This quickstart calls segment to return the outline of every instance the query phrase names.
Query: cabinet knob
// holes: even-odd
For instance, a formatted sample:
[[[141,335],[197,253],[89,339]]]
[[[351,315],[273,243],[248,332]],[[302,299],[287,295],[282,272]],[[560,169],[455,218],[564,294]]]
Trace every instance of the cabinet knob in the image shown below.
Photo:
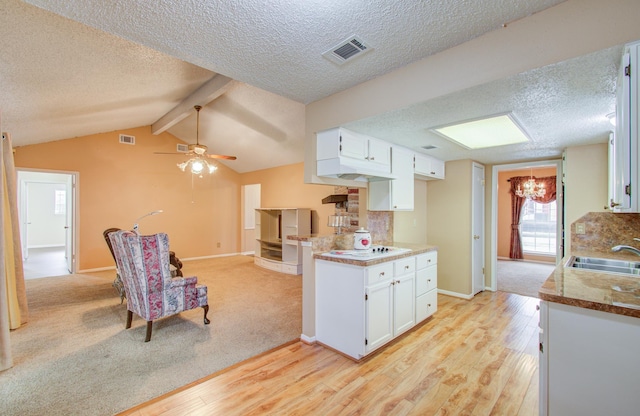
[[[431,279],[426,280],[429,282],[431,282]]]
[[[613,208],[622,204],[618,203],[617,203],[612,200],[614,199],[611,199],[610,202],[610,207]]]
[[[379,272],[381,273],[378,275],[383,276],[385,275],[385,272]]]
[[[536,305],[536,310],[540,311],[538,310],[540,310],[540,306],[538,305]]]
[[[476,240],[480,239],[480,236],[479,235],[475,235],[474,234],[473,239]]]
[[[408,265],[406,265],[405,268],[407,270],[411,267]]]
[[[369,157],[368,160],[372,160],[371,161],[375,160],[375,157]]]

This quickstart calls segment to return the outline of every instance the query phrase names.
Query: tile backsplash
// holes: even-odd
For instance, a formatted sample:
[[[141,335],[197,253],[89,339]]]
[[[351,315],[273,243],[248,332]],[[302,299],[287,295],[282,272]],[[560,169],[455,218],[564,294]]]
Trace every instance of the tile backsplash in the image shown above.
[[[612,247],[616,245],[628,245],[640,248],[640,242],[633,239],[640,238],[640,214],[630,213],[592,212],[585,215],[571,224],[571,248],[572,252],[584,251],[605,252],[610,252]],[[584,226],[584,234],[577,234],[576,229],[577,225]]]

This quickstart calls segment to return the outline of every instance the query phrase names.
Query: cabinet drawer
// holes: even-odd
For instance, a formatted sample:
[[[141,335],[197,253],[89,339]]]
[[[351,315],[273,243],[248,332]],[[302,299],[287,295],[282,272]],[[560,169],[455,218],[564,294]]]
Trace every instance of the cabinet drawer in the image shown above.
[[[437,251],[434,250],[417,256],[417,269],[419,270],[432,265],[437,264]]]
[[[417,271],[416,280],[416,295],[419,296],[429,291],[437,288],[437,266],[434,265]]]
[[[437,290],[432,290],[416,298],[416,323],[420,322],[432,315],[437,311]]]
[[[366,274],[367,274],[366,282],[368,286],[369,285],[381,282],[385,280],[393,278],[393,262],[387,262],[389,263],[384,263],[367,268]]]
[[[415,257],[408,257],[410,258],[405,258],[394,261],[394,265],[395,271],[394,269],[395,276],[401,276],[405,274],[412,273],[416,270],[416,261]]]

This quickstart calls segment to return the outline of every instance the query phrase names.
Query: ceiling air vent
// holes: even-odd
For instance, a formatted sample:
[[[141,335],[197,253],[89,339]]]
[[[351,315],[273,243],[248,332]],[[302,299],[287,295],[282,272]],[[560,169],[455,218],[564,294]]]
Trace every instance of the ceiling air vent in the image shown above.
[[[135,145],[135,136],[120,134],[119,137],[119,142],[123,144],[126,144]]]
[[[355,35],[354,35],[344,40],[344,41],[322,54],[326,58],[339,65],[341,65],[346,62],[364,54],[372,49],[368,45]]]
[[[186,153],[189,151],[189,146],[186,144],[177,144],[177,152]]]

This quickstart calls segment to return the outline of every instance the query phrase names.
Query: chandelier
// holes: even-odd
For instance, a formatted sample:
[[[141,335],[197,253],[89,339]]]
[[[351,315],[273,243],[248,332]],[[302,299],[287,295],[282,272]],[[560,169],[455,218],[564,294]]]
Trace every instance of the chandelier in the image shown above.
[[[522,197],[528,199],[534,199],[542,197],[545,195],[546,191],[542,183],[538,184],[532,176],[523,184],[521,189],[520,184],[515,192],[516,196]]]

